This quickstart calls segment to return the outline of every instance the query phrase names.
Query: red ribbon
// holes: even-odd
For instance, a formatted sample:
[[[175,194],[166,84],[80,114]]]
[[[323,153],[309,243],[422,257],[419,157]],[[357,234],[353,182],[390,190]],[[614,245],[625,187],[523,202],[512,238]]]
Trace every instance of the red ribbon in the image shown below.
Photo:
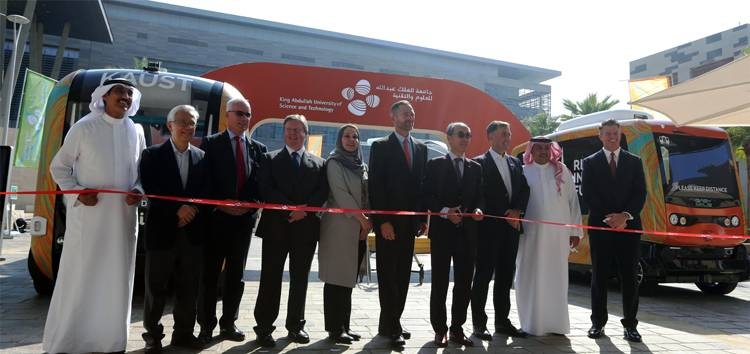
[[[458,215],[466,217],[481,215],[472,213],[444,213],[436,212],[396,211],[338,208],[303,206],[288,205],[268,203],[260,203],[230,200],[221,200],[198,198],[189,198],[135,193],[116,190],[102,189],[87,189],[81,190],[1,192],[0,195],[55,195],[93,193],[100,193],[132,195],[155,199],[159,199],[187,203],[208,205],[280,210],[291,211],[319,212],[330,213],[356,213],[403,216],[439,216]],[[617,232],[640,234],[645,233],[650,235],[665,236],[692,237],[714,239],[749,239],[749,235],[721,235],[642,230],[618,229]],[[613,231],[613,228],[563,223],[539,220],[532,220],[520,218],[482,214],[483,217],[550,225],[591,230]]]

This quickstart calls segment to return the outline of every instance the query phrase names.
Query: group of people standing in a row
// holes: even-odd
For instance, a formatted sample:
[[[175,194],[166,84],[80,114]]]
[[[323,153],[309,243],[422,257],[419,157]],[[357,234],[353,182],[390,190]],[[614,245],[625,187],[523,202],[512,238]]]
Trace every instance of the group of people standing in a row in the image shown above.
[[[90,113],[72,126],[51,165],[51,173],[61,190],[81,190],[64,196],[67,210],[65,244],[45,328],[43,348],[48,352],[123,352],[127,343],[133,286],[139,194],[227,200],[227,205],[212,206],[152,197],[145,225],[146,267],[143,324],[147,353],[161,352],[164,331],[161,321],[171,282],[175,292],[172,346],[200,349],[211,342],[217,325],[222,340],[245,341],[245,334],[236,325],[244,287],[243,276],[256,210],[234,205],[233,201],[254,201],[295,206],[435,212],[430,222],[432,277],[430,316],[437,346],[474,344],[462,331],[471,304],[474,337],[491,340],[485,308],[489,284],[494,275],[494,332],[515,336],[569,333],[567,290],[567,254],[579,241],[582,229],[521,222],[519,218],[581,224],[578,198],[570,172],[560,161],[561,148],[546,138],[532,138],[524,155],[524,163],[507,154],[511,136],[509,123],[494,120],[486,128],[489,152],[470,160],[465,154],[472,138],[471,128],[461,122],[450,123],[446,131],[449,154],[428,161],[426,145],[411,136],[416,114],[408,101],[395,102],[389,111],[396,131],[371,145],[369,165],[363,161],[358,128],[348,123],[339,129],[335,148],[326,160],[304,150],[309,127],[303,115],[288,115],[283,122],[284,148],[271,152],[246,134],[251,116],[251,105],[243,97],[226,102],[227,130],[204,138],[200,148],[191,145],[199,116],[194,106],[175,106],[166,117],[171,140],[146,148],[143,130],[129,119],[139,109],[140,93],[127,79],[110,79],[93,91]],[[368,232],[375,232],[380,313],[378,332],[400,348],[412,334],[401,325],[410,279],[415,237],[427,230],[427,217],[384,214],[332,213],[264,209],[255,234],[263,239],[260,283],[254,311],[256,342],[263,347],[275,346],[274,322],[278,318],[284,265],[289,257],[289,293],[285,325],[290,341],[306,344],[310,340],[305,328],[305,306],[309,272],[317,245],[320,277],[324,284],[325,329],[335,343],[349,343],[362,337],[350,328],[353,287],[365,252]],[[616,121],[607,121],[599,128],[604,149],[584,160],[583,194],[590,211],[589,224],[617,229],[640,229],[639,214],[645,199],[644,175],[638,157],[619,148],[620,130]],[[607,319],[606,286],[611,262],[616,262],[623,288],[625,339],[641,341],[636,328],[638,235],[612,231],[589,231],[592,256],[592,339],[601,336]],[[509,321],[511,287],[515,278],[520,330]],[[445,312],[452,260],[454,281],[450,327]],[[222,317],[216,317],[217,285],[223,268]],[[96,193],[97,188],[131,191],[128,195]],[[193,334],[196,320],[201,327],[197,337]]]

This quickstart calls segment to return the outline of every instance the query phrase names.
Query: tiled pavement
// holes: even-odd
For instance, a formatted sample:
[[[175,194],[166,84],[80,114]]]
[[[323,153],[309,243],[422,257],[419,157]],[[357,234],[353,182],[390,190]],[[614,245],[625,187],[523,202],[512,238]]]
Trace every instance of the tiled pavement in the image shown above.
[[[639,329],[644,338],[643,344],[630,344],[622,339],[622,328],[619,322],[619,292],[610,289],[610,319],[606,331],[609,336],[594,341],[586,337],[586,331],[589,327],[589,302],[587,285],[579,283],[571,284],[569,299],[571,334],[564,336],[549,336],[514,339],[496,334],[492,342],[481,342],[474,337],[476,348],[459,348],[452,344],[446,349],[436,348],[431,342],[433,335],[429,322],[429,255],[419,255],[427,271],[425,285],[419,285],[414,275],[402,324],[414,334],[402,352],[436,353],[442,352],[553,353],[626,353],[630,352],[679,353],[750,353],[750,283],[742,284],[728,296],[709,297],[702,294],[691,284],[660,286],[655,295],[641,298]],[[0,262],[0,353],[40,353],[42,334],[49,298],[36,295],[26,269],[29,237],[22,235],[10,240],[4,240],[2,255],[7,260]],[[376,336],[378,312],[377,282],[360,284],[353,292],[352,328],[364,335],[364,339],[351,345],[334,345],[328,341],[323,327],[322,284],[317,279],[317,264],[313,263],[306,315],[308,322],[307,328],[312,340],[309,345],[297,345],[284,339],[283,323],[286,297],[282,298],[282,307],[275,336],[279,340],[277,346],[269,352],[356,352],[383,353],[392,351],[386,339]],[[248,334],[248,342],[215,341],[203,353],[262,353],[270,351],[259,347],[253,342],[252,327],[254,323],[252,312],[258,287],[261,239],[253,238],[245,275],[246,285],[238,326]],[[130,340],[127,350],[134,353],[142,352],[142,296],[134,299]],[[171,327],[171,316],[165,316],[164,320],[167,331],[167,344]],[[172,348],[166,347],[165,353],[178,353]],[[511,320],[518,324],[514,309]],[[464,325],[468,335],[471,325]],[[284,295],[288,284],[284,282]]]

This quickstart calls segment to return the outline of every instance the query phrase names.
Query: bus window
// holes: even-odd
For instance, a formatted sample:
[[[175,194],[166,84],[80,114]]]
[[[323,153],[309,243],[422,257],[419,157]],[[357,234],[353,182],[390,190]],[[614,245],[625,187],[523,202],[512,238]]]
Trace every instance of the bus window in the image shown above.
[[[132,117],[134,122],[143,126],[146,139],[147,146],[164,142],[168,140],[170,136],[166,123],[167,116],[172,107],[185,103],[175,102],[169,102],[169,104],[158,107],[154,106],[146,106],[142,105],[136,115]],[[195,136],[190,143],[196,146],[200,146],[202,139],[206,134],[207,128],[207,113],[208,101],[194,99],[189,103],[194,106],[199,114],[199,119],[196,128]]]
[[[266,145],[269,151],[280,149],[284,146],[282,119],[268,119],[256,124],[250,136]],[[326,123],[322,122],[308,121],[309,126],[309,130],[308,136],[318,139],[322,139],[321,146],[321,157],[326,158],[330,152],[334,149],[337,135],[341,125],[337,123]],[[445,155],[448,151],[446,145],[442,143],[443,137],[442,133],[426,131],[412,131],[412,135],[426,144],[428,148],[428,159],[431,158]],[[369,147],[372,141],[388,135],[393,131],[393,127],[382,127],[360,126],[360,140],[363,152],[363,158],[365,162],[369,161]]]
[[[725,139],[705,137],[655,133],[654,140],[660,151],[666,151],[660,157],[660,167],[664,172],[662,180],[666,202],[682,206],[698,208],[722,208],[739,206],[739,189],[737,185],[729,141]]]

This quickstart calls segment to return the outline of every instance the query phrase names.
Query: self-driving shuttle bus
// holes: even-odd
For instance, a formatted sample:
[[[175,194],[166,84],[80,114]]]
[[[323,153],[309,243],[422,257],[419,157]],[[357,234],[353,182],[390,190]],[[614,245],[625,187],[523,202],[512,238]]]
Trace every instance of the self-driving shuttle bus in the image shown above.
[[[731,292],[739,281],[747,280],[750,267],[746,248],[742,245],[743,239],[732,235],[744,235],[746,221],[743,216],[737,167],[726,131],[718,128],[676,127],[671,121],[654,119],[649,113],[627,110],[612,110],[579,117],[562,123],[558,130],[547,136],[559,143],[563,149],[563,161],[573,174],[585,220],[589,210],[581,197],[582,160],[602,148],[598,135],[599,124],[610,117],[619,121],[622,133],[621,147],[641,157],[646,177],[647,199],[641,215],[644,232],[642,236],[639,270],[642,275],[642,286],[665,282],[694,282],[703,292],[711,294],[725,294]],[[572,270],[588,270],[591,263],[588,238],[584,237],[577,253],[571,253],[569,260]],[[526,144],[514,148],[514,153],[521,153]],[[674,235],[656,234],[652,232],[670,232]],[[703,234],[698,237],[680,234]]]
[[[54,88],[48,100],[38,172],[37,191],[55,191],[57,187],[49,172],[51,160],[59,149],[70,126],[89,112],[88,108],[93,90],[107,79],[118,77],[129,78],[143,94],[139,110],[132,120],[144,128],[147,145],[163,142],[169,138],[166,122],[166,115],[172,107],[181,104],[190,104],[196,107],[200,115],[193,144],[199,145],[202,137],[217,131],[223,124],[228,99],[239,95],[238,91],[229,84],[203,78],[165,72],[115,69],[100,70],[79,70],[64,77]],[[38,195],[35,199],[35,216],[32,223],[32,235],[28,266],[36,290],[41,294],[50,294],[53,289],[60,257],[64,243],[65,223],[65,209],[61,195]],[[140,255],[142,250],[139,242]]]

